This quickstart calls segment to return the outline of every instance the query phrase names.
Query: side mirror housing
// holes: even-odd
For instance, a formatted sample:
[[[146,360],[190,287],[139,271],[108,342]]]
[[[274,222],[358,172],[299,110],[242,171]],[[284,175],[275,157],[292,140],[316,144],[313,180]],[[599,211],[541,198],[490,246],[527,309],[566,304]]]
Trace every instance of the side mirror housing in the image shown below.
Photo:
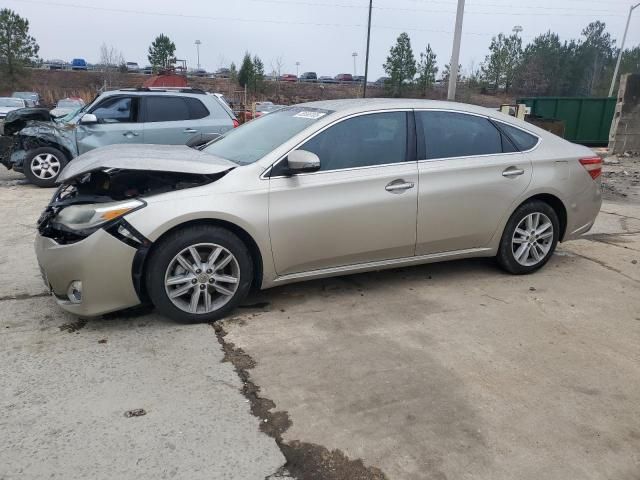
[[[320,169],[321,165],[319,157],[315,154],[311,152],[303,150],[295,150],[290,152],[287,159],[288,174],[307,173],[318,171]]]
[[[90,124],[94,124],[98,123],[98,119],[97,119],[96,115],[88,113],[82,116],[80,120],[80,124],[86,125]]]

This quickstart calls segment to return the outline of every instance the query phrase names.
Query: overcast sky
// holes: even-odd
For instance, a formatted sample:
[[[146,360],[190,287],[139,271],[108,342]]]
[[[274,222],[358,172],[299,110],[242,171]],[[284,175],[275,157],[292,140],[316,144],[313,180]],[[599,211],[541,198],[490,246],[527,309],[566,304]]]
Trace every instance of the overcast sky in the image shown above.
[[[261,57],[268,73],[277,58],[281,57],[284,67],[282,73],[296,73],[296,62],[300,62],[299,71],[315,71],[320,75],[335,75],[339,73],[353,73],[353,52],[357,52],[357,74],[364,74],[368,0],[183,0],[177,1],[141,0],[3,0],[2,4],[30,20],[31,34],[39,41],[41,58],[70,60],[78,56],[92,63],[99,61],[99,47],[104,42],[121,50],[126,60],[138,62],[141,67],[148,64],[146,49],[159,32],[168,35],[177,45],[176,55],[187,60],[189,68],[196,67],[196,38],[202,41],[200,57],[202,68],[212,71],[233,61],[238,65],[246,50]],[[500,32],[510,33],[514,25],[520,25],[525,43],[536,35],[551,30],[558,33],[562,39],[578,38],[584,25],[598,19],[604,21],[614,38],[621,39],[630,2],[622,0],[467,0],[463,29],[461,60],[464,72],[483,61],[492,36]],[[416,57],[429,42],[437,55],[440,70],[450,57],[457,0],[374,0],[371,45],[370,78],[376,78],[384,74],[382,66],[390,47],[401,32],[408,31]],[[632,19],[626,46],[631,47],[640,43],[640,8]]]

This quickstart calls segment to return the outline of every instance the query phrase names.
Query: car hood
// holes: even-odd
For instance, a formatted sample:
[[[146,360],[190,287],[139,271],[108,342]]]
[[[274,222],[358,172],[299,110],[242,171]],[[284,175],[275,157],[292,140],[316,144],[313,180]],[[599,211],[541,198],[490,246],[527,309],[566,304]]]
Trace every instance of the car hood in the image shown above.
[[[0,106],[0,113],[5,114],[12,111],[16,110],[24,107],[18,107]]]
[[[76,177],[92,171],[115,169],[122,170],[172,172],[208,175],[224,172],[236,167],[236,164],[225,159],[184,146],[139,144],[137,145],[113,145],[95,149],[76,158],[65,168],[58,178],[57,183],[64,183]]]

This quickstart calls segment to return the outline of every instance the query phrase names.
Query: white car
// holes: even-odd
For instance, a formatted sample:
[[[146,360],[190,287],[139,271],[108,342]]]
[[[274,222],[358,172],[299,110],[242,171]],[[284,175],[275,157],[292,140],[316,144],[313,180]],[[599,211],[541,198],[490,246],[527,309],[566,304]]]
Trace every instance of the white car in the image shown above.
[[[8,113],[14,110],[27,107],[28,106],[25,100],[20,98],[4,97],[0,97],[0,119],[4,119]]]
[[[83,100],[79,98],[66,98],[58,101],[55,108],[50,111],[51,115],[56,118],[65,116],[82,108],[86,104]]]

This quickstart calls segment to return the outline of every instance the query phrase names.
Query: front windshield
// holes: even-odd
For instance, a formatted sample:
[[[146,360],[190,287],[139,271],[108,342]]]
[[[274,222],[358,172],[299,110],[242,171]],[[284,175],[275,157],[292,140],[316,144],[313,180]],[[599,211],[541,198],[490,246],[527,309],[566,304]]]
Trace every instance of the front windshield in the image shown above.
[[[0,98],[0,107],[16,107],[20,108],[25,106],[23,100],[16,98]]]
[[[300,132],[331,112],[332,111],[303,107],[288,107],[251,121],[236,129],[230,131],[221,138],[203,149],[203,151],[229,160],[240,165],[247,165],[255,162]]]
[[[55,118],[56,121],[64,123],[73,123],[73,120],[77,117],[85,110],[91,105],[89,104],[85,105],[79,108],[77,104],[74,105],[76,108],[69,113],[63,116],[61,116],[57,118]]]

